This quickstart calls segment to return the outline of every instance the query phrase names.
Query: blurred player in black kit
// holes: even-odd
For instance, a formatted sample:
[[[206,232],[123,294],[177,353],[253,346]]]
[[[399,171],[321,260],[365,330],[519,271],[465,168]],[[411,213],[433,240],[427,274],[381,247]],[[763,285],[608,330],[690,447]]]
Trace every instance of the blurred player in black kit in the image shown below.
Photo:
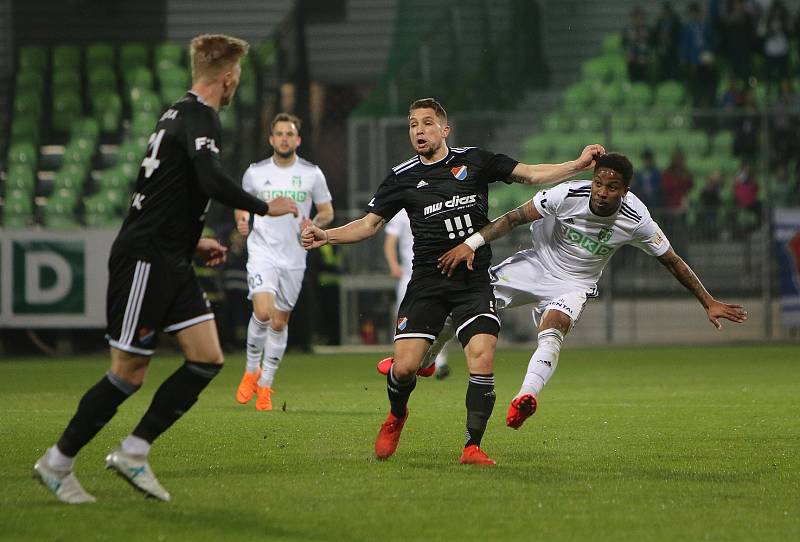
[[[416,375],[428,347],[440,332],[447,316],[452,314],[457,336],[464,349],[470,374],[466,396],[467,418],[466,427],[467,439],[459,461],[463,464],[490,465],[495,463],[479,446],[494,405],[493,359],[500,326],[488,271],[492,250],[485,245],[475,251],[474,272],[456,270],[452,276],[443,275],[438,267],[438,257],[488,224],[488,184],[497,181],[508,181],[536,185],[560,181],[594,165],[594,156],[605,152],[601,145],[588,145],[577,160],[560,164],[524,165],[507,156],[472,147],[448,147],[445,141],[450,131],[445,110],[435,99],[427,98],[412,102],[409,112],[409,138],[417,155],[393,168],[368,204],[365,217],[338,228],[324,230],[312,225],[303,230],[302,239],[305,248],[316,248],[329,243],[354,243],[372,236],[401,209],[407,210],[414,239],[412,277],[398,311],[394,341],[394,362],[387,374],[387,386],[391,410],[376,439],[375,454],[378,459],[388,459],[395,451],[408,414],[407,402],[416,384]]]
[[[221,132],[218,110],[229,104],[236,91],[241,73],[240,60],[248,51],[248,43],[226,35],[200,35],[191,41],[192,89],[161,116],[151,137],[139,173],[129,212],[111,249],[107,298],[107,334],[111,357],[111,369],[81,398],[77,410],[58,441],[34,465],[34,475],[64,503],[95,502],[95,498],[83,489],[73,473],[75,455],[115,416],[118,406],[141,387],[160,331],[174,333],[185,356],[185,363],[161,384],[143,418],[128,437],[106,457],[106,466],[148,496],[167,501],[171,496],[159,483],[146,460],[153,441],[189,410],[223,365],[223,356],[212,313],[191,265],[195,255],[208,266],[224,263],[226,248],[215,240],[200,237],[210,199],[261,215],[297,214],[296,204],[287,198],[277,198],[268,204],[242,191],[222,170],[220,160]]]

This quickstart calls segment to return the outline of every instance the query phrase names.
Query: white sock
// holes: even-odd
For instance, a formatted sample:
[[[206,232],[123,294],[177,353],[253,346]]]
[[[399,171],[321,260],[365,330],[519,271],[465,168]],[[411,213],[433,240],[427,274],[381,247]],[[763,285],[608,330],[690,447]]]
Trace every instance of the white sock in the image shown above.
[[[280,331],[276,331],[270,326],[267,330],[267,337],[262,364],[262,372],[258,382],[258,387],[272,387],[275,374],[286,350],[288,339],[288,326]]]
[[[150,450],[151,444],[139,437],[132,435],[130,435],[124,439],[121,446],[123,451],[128,454],[143,456],[147,456]]]
[[[251,314],[251,318],[248,325],[247,334],[247,354],[246,371],[250,373],[256,373],[261,364],[261,360],[267,336],[267,323],[261,321],[256,318],[255,314]]]
[[[544,386],[549,380],[556,369],[558,362],[560,350],[564,336],[559,330],[551,328],[543,331],[538,334],[538,345],[530,360],[522,386],[517,396],[530,393],[537,397]]]
[[[58,449],[57,445],[54,445],[48,449],[46,455],[46,463],[51,469],[62,471],[71,471],[73,470],[75,458],[67,456]]]
[[[455,329],[453,325],[452,318],[448,316],[439,334],[429,348],[423,359],[421,367],[423,368],[430,367],[434,362],[437,366],[447,365],[445,346],[451,340],[455,334]],[[440,365],[440,353],[442,362]]]

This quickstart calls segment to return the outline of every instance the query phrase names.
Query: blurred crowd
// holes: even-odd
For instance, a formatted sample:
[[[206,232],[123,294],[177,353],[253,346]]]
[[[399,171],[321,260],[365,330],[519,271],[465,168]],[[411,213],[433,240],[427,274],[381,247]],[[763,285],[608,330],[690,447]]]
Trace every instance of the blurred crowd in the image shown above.
[[[631,10],[629,26],[623,31],[622,40],[630,80],[654,83],[670,79],[684,82],[693,100],[695,127],[710,130],[729,130],[733,131],[732,153],[737,163],[726,172],[716,170],[705,173],[702,179],[695,179],[681,150],[674,150],[664,170],[658,168],[651,149],[644,152],[633,189],[649,206],[670,211],[691,210],[690,222],[712,227],[720,221],[720,214],[727,213],[741,230],[757,227],[765,200],[774,206],[800,205],[798,182],[800,171],[800,98],[797,93],[800,76],[800,9],[793,14],[782,0],[710,0],[704,3],[691,2],[682,15],[668,2],[663,3],[651,23],[640,6]]]

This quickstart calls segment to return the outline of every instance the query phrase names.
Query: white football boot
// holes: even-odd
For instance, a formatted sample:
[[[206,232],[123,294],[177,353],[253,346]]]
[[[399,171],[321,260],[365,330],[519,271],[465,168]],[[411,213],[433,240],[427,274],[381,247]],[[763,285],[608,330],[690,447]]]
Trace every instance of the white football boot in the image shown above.
[[[85,491],[71,470],[62,471],[53,469],[48,466],[45,453],[35,464],[33,470],[34,479],[36,479],[56,496],[60,501],[70,504],[92,503],[96,501],[95,497]]]
[[[106,468],[115,472],[137,489],[149,496],[164,501],[170,501],[170,495],[159,483],[147,461],[146,456],[128,454],[123,451],[121,447],[117,447],[106,456]]]

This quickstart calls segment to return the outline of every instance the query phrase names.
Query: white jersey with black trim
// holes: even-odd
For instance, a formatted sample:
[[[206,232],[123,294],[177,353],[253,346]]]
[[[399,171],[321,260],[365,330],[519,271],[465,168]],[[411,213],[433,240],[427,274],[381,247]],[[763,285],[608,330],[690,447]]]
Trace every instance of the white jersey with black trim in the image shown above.
[[[533,199],[534,206],[544,218],[533,222],[530,227],[532,236],[533,248],[520,252],[524,257],[538,260],[556,277],[562,277],[566,281],[591,289],[595,287],[608,261],[620,247],[630,244],[653,256],[663,255],[670,247],[669,241],[652,218],[645,204],[630,191],[623,197],[619,209],[609,216],[596,215],[589,207],[592,181],[570,181],[537,193]]]
[[[296,201],[299,212],[298,218],[290,214],[275,217],[269,216],[254,216],[253,230],[248,237],[248,258],[262,261],[283,269],[304,269],[306,265],[306,252],[299,242],[300,226],[303,219],[310,216],[312,203],[317,204],[330,202],[332,198],[324,175],[318,166],[303,159],[298,156],[292,165],[285,167],[277,166],[272,157],[251,165],[244,174],[242,184],[244,190],[267,202],[277,197],[288,197]]]
[[[398,249],[400,264],[403,270],[403,274],[410,278],[412,272],[413,250],[413,236],[408,215],[405,209],[401,209],[386,225],[384,231],[386,235],[392,235],[398,238]]]

